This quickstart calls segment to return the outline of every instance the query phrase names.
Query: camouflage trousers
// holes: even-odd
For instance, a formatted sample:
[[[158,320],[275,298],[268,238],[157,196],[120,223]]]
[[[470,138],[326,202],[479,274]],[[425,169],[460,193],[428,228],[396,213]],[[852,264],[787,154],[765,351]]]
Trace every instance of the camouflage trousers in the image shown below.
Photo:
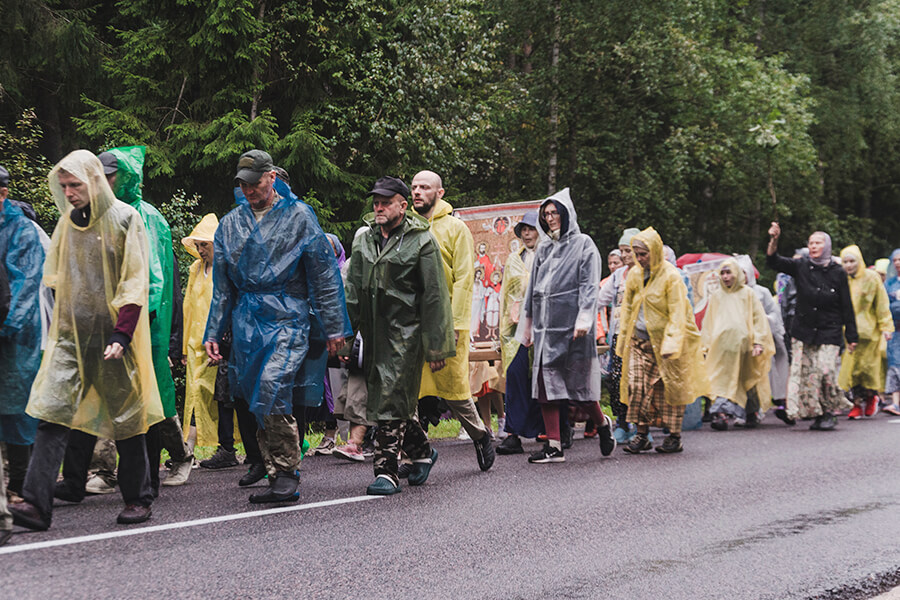
[[[292,473],[299,470],[302,456],[301,449],[302,441],[297,421],[292,415],[282,415],[273,414],[264,417],[263,427],[257,429],[257,440],[269,478],[273,480],[277,472],[282,471]]]
[[[389,475],[399,486],[398,467],[398,462],[401,449],[412,461],[431,457],[431,448],[426,434],[417,419],[405,420],[378,421],[375,439],[374,468],[374,475]]]

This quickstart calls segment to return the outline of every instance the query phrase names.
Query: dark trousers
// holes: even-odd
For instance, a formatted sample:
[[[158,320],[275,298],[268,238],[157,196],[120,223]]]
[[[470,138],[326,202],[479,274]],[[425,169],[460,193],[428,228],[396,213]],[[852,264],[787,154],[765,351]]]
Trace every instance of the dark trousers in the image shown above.
[[[27,471],[30,459],[32,446],[6,443],[7,457],[9,464],[9,484],[7,489],[17,494],[21,495],[24,481]]]
[[[540,408],[537,402],[533,399],[532,392],[530,368],[529,349],[520,345],[519,349],[507,369],[505,398],[506,406],[506,423],[504,428],[506,432],[526,438],[535,438],[544,431],[544,424]]]
[[[218,444],[227,450],[234,451],[234,416],[237,415],[238,426],[246,454],[245,464],[263,464],[263,460],[257,440],[257,433],[258,425],[254,416],[250,413],[248,404],[240,398],[234,398],[233,404],[227,404],[223,402],[218,402]]]
[[[95,436],[59,425],[41,421],[38,428],[31,459],[23,488],[23,498],[36,507],[48,522],[51,518],[54,494],[58,472],[65,457],[64,483],[73,495],[83,497],[87,475],[96,440]],[[139,435],[128,439],[115,441],[119,455],[118,482],[125,504],[151,505],[153,500],[150,482],[145,436]]]

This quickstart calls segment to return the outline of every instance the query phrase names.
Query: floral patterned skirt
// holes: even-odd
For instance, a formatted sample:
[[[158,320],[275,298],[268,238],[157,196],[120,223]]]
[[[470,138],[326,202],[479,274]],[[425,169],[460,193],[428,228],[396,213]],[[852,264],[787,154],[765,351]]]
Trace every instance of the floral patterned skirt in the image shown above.
[[[837,384],[838,364],[840,349],[838,345],[806,345],[794,338],[792,345],[793,361],[791,365],[787,397],[787,410],[789,418],[815,418],[826,412],[833,413],[852,407],[851,403],[846,400]]]

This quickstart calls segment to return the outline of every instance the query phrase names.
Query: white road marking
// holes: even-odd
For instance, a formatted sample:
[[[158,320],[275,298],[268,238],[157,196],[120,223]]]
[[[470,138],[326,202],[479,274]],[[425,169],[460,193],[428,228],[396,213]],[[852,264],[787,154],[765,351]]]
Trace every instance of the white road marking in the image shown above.
[[[900,419],[892,419],[887,422],[891,423],[900,423]]]
[[[111,532],[18,545],[8,545],[0,548],[0,555],[90,542],[171,530],[180,529],[236,520],[266,516],[358,502],[382,498],[384,496],[359,496],[305,504],[274,508],[263,510],[239,513],[133,529],[120,530]]]

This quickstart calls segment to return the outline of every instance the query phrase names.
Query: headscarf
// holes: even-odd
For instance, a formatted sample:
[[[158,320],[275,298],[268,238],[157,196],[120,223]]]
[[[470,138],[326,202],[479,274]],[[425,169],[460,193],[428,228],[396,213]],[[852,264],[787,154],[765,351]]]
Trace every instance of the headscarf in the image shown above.
[[[887,276],[888,267],[891,261],[887,258],[880,258],[875,261],[874,266],[874,270],[878,273],[883,276]]]
[[[626,228],[623,232],[618,244],[619,246],[631,244],[631,239],[641,231],[637,228]]]
[[[664,256],[667,261],[674,266],[677,266],[677,258],[675,253],[673,249],[668,245],[664,245],[663,248]]]
[[[622,257],[622,255],[621,251],[617,248],[618,249],[614,249],[608,253],[608,256],[616,256],[620,258]]]
[[[832,262],[832,241],[830,235],[822,231],[816,231],[810,235],[810,239],[814,235],[820,235],[824,237],[825,242],[822,254],[817,258],[813,258],[810,256],[810,261],[819,266],[826,266]]]

